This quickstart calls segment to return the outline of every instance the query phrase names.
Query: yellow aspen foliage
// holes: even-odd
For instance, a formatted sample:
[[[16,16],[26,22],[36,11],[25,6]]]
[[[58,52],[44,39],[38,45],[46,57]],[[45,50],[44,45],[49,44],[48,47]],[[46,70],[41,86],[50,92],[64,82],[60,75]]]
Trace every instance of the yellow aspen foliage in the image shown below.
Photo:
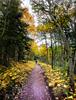
[[[32,42],[31,47],[32,51],[35,55],[39,55],[39,50],[38,46],[36,42]]]
[[[45,44],[44,44],[42,45],[41,45],[39,50],[40,52],[41,57],[42,56],[46,56],[47,54],[47,49]]]
[[[28,9],[26,8],[24,9],[23,10],[23,14],[21,20],[22,20],[28,24],[34,24],[34,19],[32,15],[30,14]]]
[[[28,9],[26,8],[24,9],[23,10],[23,14],[21,20],[27,24],[28,24],[27,30],[29,33],[36,34],[36,29],[34,21],[34,17],[30,14]]]
[[[32,34],[36,34],[37,32],[35,25],[29,25],[27,29],[29,33],[30,31]]]
[[[54,29],[54,25],[51,21],[49,24],[49,22],[43,25],[44,24],[42,24],[38,26],[37,27],[37,31],[40,32],[45,32],[52,31]]]

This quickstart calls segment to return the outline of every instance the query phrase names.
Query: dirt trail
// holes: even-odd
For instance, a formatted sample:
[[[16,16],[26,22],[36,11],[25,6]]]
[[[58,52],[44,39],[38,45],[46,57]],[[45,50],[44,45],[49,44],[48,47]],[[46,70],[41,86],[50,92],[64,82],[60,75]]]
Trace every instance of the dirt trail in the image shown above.
[[[46,86],[46,82],[45,82],[43,74],[43,70],[41,68],[37,63],[36,66],[31,73],[31,75],[29,76],[27,84],[23,87],[19,96],[19,99],[17,100],[52,100],[50,97],[48,90],[48,87]]]

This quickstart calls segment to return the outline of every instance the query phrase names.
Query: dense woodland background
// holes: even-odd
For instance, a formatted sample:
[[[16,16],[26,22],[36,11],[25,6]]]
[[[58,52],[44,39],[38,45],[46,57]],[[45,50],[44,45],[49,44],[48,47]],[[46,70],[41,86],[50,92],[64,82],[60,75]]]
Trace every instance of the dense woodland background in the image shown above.
[[[0,99],[3,100],[13,100],[13,99],[18,92],[21,87],[27,79],[27,77],[31,71],[34,67],[35,63],[33,61],[37,59],[40,64],[45,71],[45,75],[47,76],[48,84],[49,87],[53,87],[54,88],[54,92],[57,97],[61,99],[58,100],[73,100],[76,96],[76,1],[74,0],[32,0],[30,1],[32,6],[33,11],[36,15],[37,19],[37,25],[36,27],[34,17],[31,13],[30,15],[28,8],[24,7],[25,8],[21,7],[21,3],[23,3],[19,0],[0,0]],[[55,81],[58,76],[59,78],[57,82]],[[21,78],[19,82],[18,79]],[[56,90],[59,89],[59,91]]]

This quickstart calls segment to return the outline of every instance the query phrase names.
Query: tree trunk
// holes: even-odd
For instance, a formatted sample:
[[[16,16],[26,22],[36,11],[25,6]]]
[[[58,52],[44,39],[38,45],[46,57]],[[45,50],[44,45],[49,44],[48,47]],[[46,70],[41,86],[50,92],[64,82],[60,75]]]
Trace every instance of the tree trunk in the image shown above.
[[[71,50],[69,60],[69,73],[70,83],[69,81],[70,85],[70,89],[72,92],[76,92],[75,91],[74,78],[74,65],[75,55],[75,51],[73,50]]]
[[[49,63],[49,57],[48,59],[49,52],[48,51],[48,47],[47,40],[45,32],[44,34],[45,42],[47,54],[47,63]]]
[[[7,52],[4,52],[3,57],[3,65],[7,67],[9,66],[9,58]]]
[[[50,32],[51,45],[52,56],[51,54],[52,58],[51,56],[51,65],[53,69],[53,59],[54,61],[53,55],[54,57],[53,51],[53,47],[52,36]]]

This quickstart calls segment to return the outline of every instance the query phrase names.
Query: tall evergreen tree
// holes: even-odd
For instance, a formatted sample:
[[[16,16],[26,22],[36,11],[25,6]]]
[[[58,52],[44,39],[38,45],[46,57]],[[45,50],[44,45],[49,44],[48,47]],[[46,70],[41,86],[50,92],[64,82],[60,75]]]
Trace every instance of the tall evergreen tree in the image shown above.
[[[28,48],[29,50],[29,46],[28,44],[29,38],[27,36],[27,26],[29,26],[25,23],[21,21],[22,12],[23,12],[21,8],[20,10],[20,0],[2,0],[4,1],[0,1],[0,6],[1,4],[0,11],[0,60],[3,65],[8,66],[9,62],[10,59],[14,59],[19,61],[20,60],[24,58],[25,54],[25,49],[27,53]]]

